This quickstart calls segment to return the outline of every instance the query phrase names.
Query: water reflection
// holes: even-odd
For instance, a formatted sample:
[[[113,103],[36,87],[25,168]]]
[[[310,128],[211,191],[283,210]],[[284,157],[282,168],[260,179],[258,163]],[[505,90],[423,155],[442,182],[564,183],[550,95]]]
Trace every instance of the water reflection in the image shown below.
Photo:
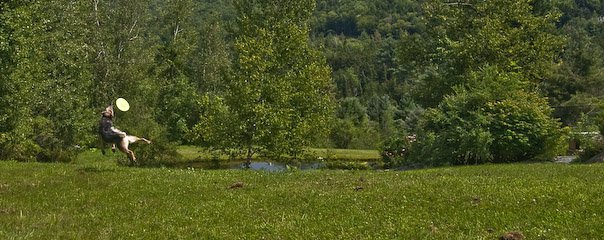
[[[226,169],[244,169],[274,172],[284,171],[292,169],[301,170],[330,169],[359,170],[369,170],[382,169],[382,165],[377,161],[370,161],[362,162],[354,161],[350,162],[344,161],[334,161],[330,162],[326,161],[306,162],[287,163],[272,161],[254,161],[247,165],[245,161],[203,161],[199,162],[190,162],[172,166],[178,168],[190,168],[211,170]]]
[[[224,169],[243,169],[258,170],[271,172],[275,172],[284,171],[293,168],[303,170],[308,170],[319,169],[323,168],[325,164],[321,162],[309,163],[302,163],[288,164],[279,162],[265,161],[253,161],[248,167],[245,161],[211,161],[209,162],[196,162],[183,164],[183,165],[177,167],[188,168],[193,168],[213,170]]]

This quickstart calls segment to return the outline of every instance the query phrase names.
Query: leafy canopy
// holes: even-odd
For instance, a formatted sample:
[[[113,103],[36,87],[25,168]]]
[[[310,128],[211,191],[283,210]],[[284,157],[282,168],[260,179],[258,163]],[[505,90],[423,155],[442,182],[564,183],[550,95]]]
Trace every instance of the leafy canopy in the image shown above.
[[[288,154],[295,157],[301,153],[304,146],[308,146],[313,139],[323,133],[332,114],[332,105],[330,71],[324,58],[309,46],[308,38],[309,30],[306,23],[315,6],[315,1],[308,0],[300,1],[283,0],[279,1],[266,0],[252,1],[234,1],[238,14],[236,37],[234,45],[235,59],[232,75],[226,81],[226,93],[224,98],[210,98],[216,104],[225,103],[225,107],[213,106],[214,112],[219,113],[225,118],[206,117],[207,122],[201,121],[197,128],[200,138],[224,150],[237,149],[246,153],[249,161],[254,153],[262,152],[277,155]]]

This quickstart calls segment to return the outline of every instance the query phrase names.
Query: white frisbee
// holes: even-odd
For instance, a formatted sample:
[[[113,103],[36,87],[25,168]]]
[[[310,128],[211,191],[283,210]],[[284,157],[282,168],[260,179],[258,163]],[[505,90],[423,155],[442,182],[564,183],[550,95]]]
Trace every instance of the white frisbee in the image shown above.
[[[124,111],[124,112],[129,110],[130,106],[128,102],[123,98],[118,98],[116,101],[116,105],[119,110]]]

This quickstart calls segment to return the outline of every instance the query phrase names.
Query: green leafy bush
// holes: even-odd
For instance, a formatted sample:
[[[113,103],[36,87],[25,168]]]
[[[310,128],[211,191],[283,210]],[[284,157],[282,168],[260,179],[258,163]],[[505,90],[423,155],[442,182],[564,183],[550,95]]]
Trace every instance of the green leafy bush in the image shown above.
[[[173,164],[179,161],[183,157],[176,151],[176,144],[170,142],[164,139],[159,139],[154,141],[149,145],[142,143],[138,145],[132,147],[132,149],[135,153],[137,158],[137,164],[141,166],[148,166],[152,167],[163,166],[168,166]]]
[[[354,137],[354,133],[353,131],[354,125],[352,121],[340,120],[342,119],[337,119],[336,122],[332,128],[330,134],[330,138],[335,147],[338,148],[344,149],[349,147]]]
[[[389,168],[397,166],[405,165],[409,164],[406,162],[408,153],[411,149],[412,143],[407,137],[395,136],[385,141],[382,147],[380,154],[384,163],[384,167]]]
[[[77,135],[74,130],[64,130],[70,126],[61,126],[60,124],[68,125],[68,121],[61,121],[59,120],[55,121],[49,118],[38,116],[33,119],[33,127],[34,141],[37,146],[35,151],[31,151],[30,154],[35,155],[36,160],[40,162],[70,162],[76,158],[82,147],[78,145],[75,137],[70,137]]]
[[[435,165],[477,164],[491,162],[511,162],[552,159],[557,153],[565,149],[561,144],[565,142],[564,133],[561,129],[557,120],[550,117],[552,111],[549,107],[546,100],[533,92],[525,91],[527,87],[517,74],[510,73],[502,74],[492,68],[488,68],[472,76],[472,83],[465,87],[457,87],[454,95],[447,96],[437,108],[429,109],[424,115],[420,124],[422,131],[416,144],[421,146],[415,148],[411,155],[412,161]]]
[[[580,163],[581,162],[586,162],[590,161],[593,157],[603,152],[604,152],[604,138],[603,140],[601,136],[581,136],[579,141],[581,145],[581,150],[578,155]]]
[[[360,125],[355,125],[351,119],[335,119],[330,132],[329,137],[331,141],[336,148],[347,149],[376,149],[381,141],[381,139],[378,128],[379,128],[378,123],[371,121],[364,122]]]
[[[573,141],[577,144],[576,147],[578,147],[578,161],[583,162],[587,162],[600,153],[604,152],[604,138],[600,135],[594,134],[598,132],[601,127],[600,122],[600,117],[597,115],[592,115],[582,114],[579,118],[579,120],[574,128],[574,132],[575,132],[572,136]]]
[[[201,112],[201,102],[195,88],[185,79],[180,78],[175,80],[171,85],[163,87],[160,93],[160,103],[155,117],[159,123],[163,124],[167,129],[166,133],[171,141],[178,141],[186,144],[190,144],[189,140],[186,136],[197,122],[199,122],[199,117],[198,113]]]

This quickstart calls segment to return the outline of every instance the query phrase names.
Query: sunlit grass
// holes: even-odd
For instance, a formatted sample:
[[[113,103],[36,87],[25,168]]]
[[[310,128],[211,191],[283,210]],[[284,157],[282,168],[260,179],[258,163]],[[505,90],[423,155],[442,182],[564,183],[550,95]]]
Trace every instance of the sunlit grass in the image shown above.
[[[108,157],[95,159],[90,157],[71,164],[55,164],[0,162],[0,239],[182,239],[441,239],[494,239],[509,231],[521,231],[527,239],[597,239],[604,236],[604,224],[601,220],[604,213],[603,165],[520,164],[459,167],[404,171],[290,171],[274,173],[239,170],[196,170],[156,168],[148,169],[121,167]]]
[[[368,150],[346,149],[319,149],[313,148],[308,150],[315,155],[327,159],[340,160],[363,161],[367,161],[378,160],[381,158],[377,150]]]

